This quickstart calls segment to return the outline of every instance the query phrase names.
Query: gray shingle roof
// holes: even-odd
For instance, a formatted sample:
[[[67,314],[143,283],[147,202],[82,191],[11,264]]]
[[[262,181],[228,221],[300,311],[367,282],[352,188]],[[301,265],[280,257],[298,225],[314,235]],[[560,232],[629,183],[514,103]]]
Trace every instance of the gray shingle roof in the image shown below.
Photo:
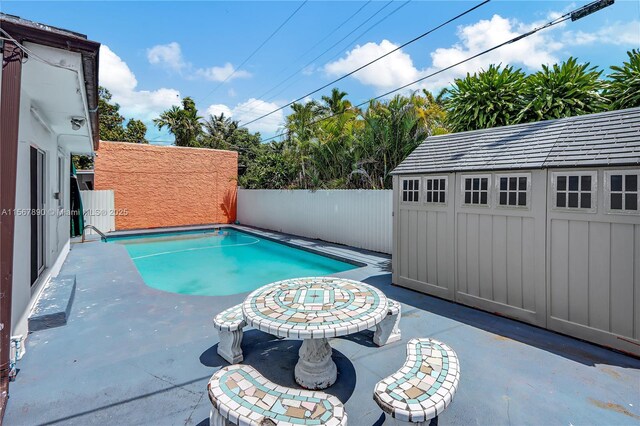
[[[628,109],[567,118],[429,137],[404,160],[391,174],[397,174],[492,170],[619,165],[640,165],[640,108]]]

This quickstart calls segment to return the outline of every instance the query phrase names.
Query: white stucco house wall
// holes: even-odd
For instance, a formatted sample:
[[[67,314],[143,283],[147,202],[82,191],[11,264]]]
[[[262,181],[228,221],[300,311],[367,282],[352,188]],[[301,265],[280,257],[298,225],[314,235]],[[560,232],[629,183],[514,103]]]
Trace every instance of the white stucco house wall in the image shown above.
[[[29,21],[10,15],[0,14],[0,35],[2,39],[3,64],[0,76],[0,118],[0,198],[2,214],[0,218],[1,291],[0,304],[0,362],[4,365],[8,355],[9,336],[16,335],[27,336],[27,319],[30,308],[38,293],[49,279],[57,274],[69,250],[70,240],[70,170],[71,154],[85,154],[92,155],[98,144],[98,43],[90,41],[84,35]]]

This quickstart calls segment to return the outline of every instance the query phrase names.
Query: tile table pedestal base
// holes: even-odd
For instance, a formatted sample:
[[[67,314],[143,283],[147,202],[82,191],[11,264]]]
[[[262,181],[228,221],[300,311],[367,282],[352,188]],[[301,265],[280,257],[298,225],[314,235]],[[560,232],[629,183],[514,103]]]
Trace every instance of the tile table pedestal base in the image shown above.
[[[331,357],[332,353],[332,349],[326,337],[318,339],[305,339],[299,351],[299,360],[295,367],[295,380],[301,386],[307,389],[324,389],[335,383],[337,376],[337,369],[335,364]]]
[[[228,362],[231,364],[239,363],[243,361],[243,353],[241,348],[241,344],[243,337],[243,329],[239,329],[234,331],[228,331],[220,330],[219,335],[218,354]]]

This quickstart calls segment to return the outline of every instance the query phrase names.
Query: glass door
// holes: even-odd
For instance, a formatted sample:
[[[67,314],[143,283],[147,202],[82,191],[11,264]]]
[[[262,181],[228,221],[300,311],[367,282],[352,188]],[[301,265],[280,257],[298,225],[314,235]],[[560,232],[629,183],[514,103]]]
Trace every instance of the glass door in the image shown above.
[[[45,268],[45,153],[34,147],[30,147],[30,182],[31,236],[31,285],[33,286]]]

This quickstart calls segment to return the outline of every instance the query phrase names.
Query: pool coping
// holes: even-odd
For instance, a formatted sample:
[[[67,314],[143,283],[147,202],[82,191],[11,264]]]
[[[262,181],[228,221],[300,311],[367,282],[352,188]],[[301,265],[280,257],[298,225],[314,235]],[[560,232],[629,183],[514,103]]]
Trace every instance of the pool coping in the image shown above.
[[[357,269],[372,266],[380,266],[383,262],[391,260],[390,255],[370,251],[316,239],[311,239],[244,225],[230,224],[210,224],[208,225],[198,225],[144,229],[114,231],[107,234],[107,241],[111,238],[152,235],[196,231],[204,231],[225,228],[229,228],[287,246],[353,265]],[[357,253],[358,259],[354,258]],[[313,245],[317,247],[308,246]]]

